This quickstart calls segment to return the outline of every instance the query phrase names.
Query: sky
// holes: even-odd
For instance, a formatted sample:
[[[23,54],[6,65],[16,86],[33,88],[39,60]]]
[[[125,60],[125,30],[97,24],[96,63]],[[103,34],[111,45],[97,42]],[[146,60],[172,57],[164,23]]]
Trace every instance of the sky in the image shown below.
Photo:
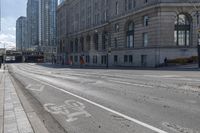
[[[1,23],[0,40],[0,48],[4,47],[4,43],[6,46],[6,48],[10,49],[15,48],[16,42],[15,44],[16,39],[15,35],[16,29],[16,21],[18,17],[22,16],[26,16],[26,8],[27,0],[1,0],[1,13],[2,11],[1,18]]]

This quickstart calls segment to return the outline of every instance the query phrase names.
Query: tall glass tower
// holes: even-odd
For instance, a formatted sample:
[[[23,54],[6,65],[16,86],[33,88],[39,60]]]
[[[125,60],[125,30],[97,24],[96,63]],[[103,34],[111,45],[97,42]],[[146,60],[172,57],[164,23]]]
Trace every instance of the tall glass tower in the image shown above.
[[[22,16],[18,18],[16,22],[16,50],[22,51],[27,50],[28,46],[27,45],[27,19],[26,17],[22,17]]]
[[[48,61],[52,60],[52,55],[53,57],[56,53],[56,11],[58,3],[58,0],[39,0],[39,43],[41,50],[42,51],[43,51],[45,55],[45,59]]]
[[[27,7],[27,28],[28,44],[30,49],[38,47],[39,43],[39,27],[38,29],[39,23],[39,0],[28,0]]]

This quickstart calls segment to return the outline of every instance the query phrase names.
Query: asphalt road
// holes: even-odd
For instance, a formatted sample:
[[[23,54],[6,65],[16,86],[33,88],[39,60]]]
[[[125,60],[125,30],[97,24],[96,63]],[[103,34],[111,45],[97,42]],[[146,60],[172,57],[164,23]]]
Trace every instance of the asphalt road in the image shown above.
[[[81,69],[59,68],[53,68],[45,66],[33,64],[12,64],[8,67],[15,75],[26,87],[33,95],[43,105],[45,110],[53,115],[56,120],[70,133],[156,133],[200,133],[200,71],[175,71],[153,70],[117,70],[95,69]]]

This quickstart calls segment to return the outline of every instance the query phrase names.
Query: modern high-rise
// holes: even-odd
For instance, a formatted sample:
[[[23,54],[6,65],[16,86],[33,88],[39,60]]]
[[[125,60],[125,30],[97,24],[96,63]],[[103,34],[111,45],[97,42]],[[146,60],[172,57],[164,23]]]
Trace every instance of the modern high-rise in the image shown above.
[[[28,29],[27,27],[28,39],[27,39],[28,41],[29,49],[34,49],[38,48],[39,42],[39,0],[28,0],[27,7],[27,25]]]
[[[52,59],[56,54],[57,49],[56,44],[56,11],[58,3],[58,0],[39,0],[39,45],[42,52],[43,50],[46,61],[51,61]]]
[[[28,48],[27,41],[27,19],[26,17],[22,17],[22,16],[18,18],[16,24],[16,49],[20,51],[26,50]]]

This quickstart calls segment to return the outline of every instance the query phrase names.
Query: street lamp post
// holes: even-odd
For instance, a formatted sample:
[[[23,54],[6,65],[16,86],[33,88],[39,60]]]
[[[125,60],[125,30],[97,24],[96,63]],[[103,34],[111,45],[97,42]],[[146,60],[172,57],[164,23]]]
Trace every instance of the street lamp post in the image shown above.
[[[197,46],[198,60],[198,66],[200,69],[200,28],[199,15],[199,11],[198,10],[196,11],[197,21],[198,32],[197,37]]]
[[[107,70],[109,67],[109,55],[111,55],[111,48],[108,48],[107,55]]]
[[[200,30],[198,33],[198,43],[197,47],[198,51],[198,66],[200,69]]]
[[[109,66],[109,60],[108,62],[109,58],[109,55],[107,51],[107,62],[106,67],[108,70]]]

